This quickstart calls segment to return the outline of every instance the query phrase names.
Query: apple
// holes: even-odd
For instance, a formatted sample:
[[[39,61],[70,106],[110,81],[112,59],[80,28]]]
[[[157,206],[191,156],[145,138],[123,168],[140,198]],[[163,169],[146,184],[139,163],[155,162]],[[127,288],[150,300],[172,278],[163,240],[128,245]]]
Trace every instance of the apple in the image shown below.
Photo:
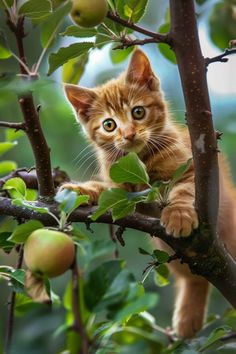
[[[43,228],[44,229],[38,229],[31,233],[26,242],[24,248],[24,259],[27,266],[33,273],[46,276],[52,278],[60,275],[64,273],[71,265],[74,259],[75,253],[75,247],[73,242],[71,238],[65,233],[54,230],[47,229]]]
[[[107,13],[108,9],[107,1],[105,0],[73,0],[72,5],[72,9],[70,14],[73,21],[78,25],[82,27],[94,27],[100,24],[104,19]]]

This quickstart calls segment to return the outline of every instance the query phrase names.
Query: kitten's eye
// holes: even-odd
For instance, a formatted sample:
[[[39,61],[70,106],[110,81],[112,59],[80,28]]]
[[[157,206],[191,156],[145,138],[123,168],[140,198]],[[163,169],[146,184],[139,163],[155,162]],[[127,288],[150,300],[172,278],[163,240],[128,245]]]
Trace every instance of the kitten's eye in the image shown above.
[[[117,126],[115,121],[114,120],[110,118],[111,119],[106,119],[103,123],[103,127],[107,132],[111,132],[114,131]]]
[[[132,115],[134,119],[139,120],[144,118],[146,111],[145,113],[145,108],[141,106],[137,106],[133,108],[132,111]]]

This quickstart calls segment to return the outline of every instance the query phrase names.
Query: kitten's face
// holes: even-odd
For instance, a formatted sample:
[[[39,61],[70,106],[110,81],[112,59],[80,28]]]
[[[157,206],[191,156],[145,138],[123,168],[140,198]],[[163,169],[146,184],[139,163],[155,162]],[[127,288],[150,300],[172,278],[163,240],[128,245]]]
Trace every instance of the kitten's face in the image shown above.
[[[142,51],[136,50],[133,55],[129,68],[126,74],[115,80],[110,81],[104,85],[93,90],[89,90],[72,85],[66,85],[65,89],[68,98],[77,112],[80,121],[88,137],[100,148],[107,151],[112,159],[131,151],[138,153],[147,150],[151,151],[156,148],[157,139],[165,125],[165,106],[160,92],[158,79],[154,75],[151,69],[149,61]]]

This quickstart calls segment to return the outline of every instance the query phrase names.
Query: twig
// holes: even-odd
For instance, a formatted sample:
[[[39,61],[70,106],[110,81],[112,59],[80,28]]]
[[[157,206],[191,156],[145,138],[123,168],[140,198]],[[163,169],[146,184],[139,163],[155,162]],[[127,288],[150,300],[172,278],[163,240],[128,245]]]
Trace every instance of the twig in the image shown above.
[[[14,123],[2,121],[0,121],[0,127],[3,127],[15,129],[16,131],[21,130],[25,130],[25,124],[23,123]]]
[[[229,340],[234,339],[236,338],[236,330],[234,331],[233,331],[227,334],[220,338],[220,341],[224,341],[224,342]]]
[[[137,45],[143,45],[151,43],[157,43],[161,42],[157,39],[153,38],[146,38],[142,40],[140,39],[132,39],[128,37],[121,37],[120,39],[119,37],[120,46],[119,44],[113,48],[113,50],[120,49],[122,49]]]
[[[228,58],[224,58],[229,55],[236,54],[236,49],[226,49],[223,53],[217,56],[210,58],[205,58],[205,60],[206,66],[207,66],[212,63],[217,62],[226,62],[230,59]]]
[[[80,277],[77,263],[76,259],[76,255],[72,267],[72,308],[74,316],[74,322],[72,326],[72,329],[77,332],[78,332],[81,338],[81,349],[79,353],[80,354],[88,354],[89,352],[89,339],[87,335],[86,331],[83,325],[82,316],[81,318],[80,299],[80,294],[79,287]]]
[[[16,294],[14,290],[13,292],[12,290],[9,303],[10,304],[7,322],[6,329],[5,349],[4,353],[6,354],[10,353],[12,337],[13,333],[14,321],[14,311]],[[23,259],[23,246],[20,246],[18,259],[16,267],[16,269],[20,269],[22,265]]]
[[[171,43],[171,39],[169,35],[170,34],[163,34],[150,31],[122,18],[117,14],[114,13],[110,11],[107,13],[107,17],[113,21],[123,26],[134,30],[135,31],[143,34],[156,40],[155,41],[155,42],[164,43]]]

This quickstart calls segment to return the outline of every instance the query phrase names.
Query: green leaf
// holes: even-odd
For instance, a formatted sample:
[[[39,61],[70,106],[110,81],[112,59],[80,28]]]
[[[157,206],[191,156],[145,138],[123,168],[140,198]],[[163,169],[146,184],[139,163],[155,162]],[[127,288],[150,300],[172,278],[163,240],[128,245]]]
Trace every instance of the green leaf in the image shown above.
[[[56,10],[56,11],[52,13],[42,25],[41,32],[41,43],[43,47],[46,47],[51,40],[51,44],[52,42],[52,37],[54,37],[57,31],[60,24],[64,18],[70,11],[72,5],[69,1],[64,5],[60,7]]]
[[[149,0],[127,0],[125,1],[121,0],[117,0],[117,6],[119,15],[128,19],[132,22],[136,23],[137,22],[142,18],[145,13],[146,8],[148,1]]]
[[[71,213],[71,212],[82,204],[87,203],[89,199],[89,196],[85,195],[79,195],[75,192],[70,190],[65,189],[63,190],[58,192],[56,195],[54,199],[60,204],[60,210],[64,211],[67,214]]]
[[[16,269],[18,270],[14,270],[11,274],[11,282],[10,284],[13,289],[16,293],[24,293],[24,286],[25,274],[25,270],[21,269]]]
[[[12,200],[12,204],[15,205],[22,206],[35,211],[43,214],[44,213],[49,213],[49,209],[45,207],[40,207],[36,205],[37,204],[33,202],[29,202],[22,199],[14,199],[16,200]]]
[[[59,34],[62,36],[70,36],[82,38],[86,38],[96,36],[98,32],[97,31],[95,28],[84,28],[77,26],[74,25],[67,27],[65,31]]]
[[[213,330],[210,334],[206,341],[203,345],[199,350],[199,352],[202,352],[216,342],[226,334],[232,330],[232,328],[228,326],[222,326]]]
[[[13,193],[13,197],[16,198],[25,198],[26,192],[26,187],[25,183],[22,179],[18,177],[15,177],[10,179],[5,182],[2,189],[7,190],[11,193],[12,191]]]
[[[7,42],[6,42],[4,34],[0,32],[0,59],[7,59],[12,56],[12,54],[10,50],[8,48]]]
[[[209,19],[210,31],[210,36],[214,44],[219,48],[223,50],[229,46],[229,41],[235,38],[235,5],[236,5],[235,1],[223,1],[216,3]]]
[[[29,220],[29,221],[16,227],[16,228],[8,239],[8,241],[10,241],[19,244],[24,243],[32,232],[37,229],[43,228],[44,226],[40,221],[36,220]]]
[[[0,163],[0,175],[6,175],[8,174],[17,168],[17,164],[13,161],[8,160],[1,162]]]
[[[162,264],[155,268],[154,276],[154,280],[157,286],[162,287],[163,287],[169,284],[168,275],[169,277],[169,270],[166,265]]]
[[[154,250],[153,255],[153,256],[157,261],[159,263],[166,263],[169,259],[169,254],[164,251],[160,250]]]
[[[152,253],[150,253],[147,251],[140,247],[138,249],[140,254],[145,255],[153,256],[150,254]]]
[[[6,130],[5,128],[5,140],[8,142],[16,141],[16,140],[25,135],[24,131],[20,130],[16,131],[16,130],[11,128],[7,128]]]
[[[159,43],[161,44],[158,44],[159,49],[163,56],[168,60],[174,64],[176,64],[177,63],[175,54],[173,50],[171,49],[169,45],[164,43]],[[161,25],[158,30],[159,33],[168,33],[170,29],[170,23],[166,23],[162,25]]]
[[[122,62],[127,59],[127,58],[132,52],[135,48],[136,47],[130,47],[126,49],[115,49],[115,50],[112,48],[116,47],[116,43],[111,49],[110,52],[110,56],[113,64],[118,64]]]
[[[11,252],[11,251],[15,246],[15,244],[9,241],[8,240],[9,236],[10,238],[11,233],[9,232],[1,232],[0,235],[0,249],[2,249],[6,254],[7,252],[7,254]]]
[[[135,202],[129,200],[127,196],[127,191],[117,188],[113,188],[105,191],[101,193],[101,194],[98,201],[98,208],[92,216],[91,218],[92,220],[96,220],[107,211],[111,209],[113,214],[113,219],[118,219],[121,214],[124,216],[121,208],[125,208],[125,212],[127,212],[125,215],[133,210],[134,206],[135,206]]]
[[[13,1],[15,0],[4,0],[6,1],[0,0],[0,8],[2,8],[6,9],[5,2],[9,7],[13,5]]]
[[[77,58],[74,58],[68,61],[67,63],[63,64],[62,71],[62,81],[65,83],[78,84],[84,72],[89,57],[87,52]]]
[[[5,153],[13,148],[17,145],[17,141],[13,141],[15,142],[1,142],[0,145],[0,155],[4,154]]]
[[[32,19],[38,19],[43,18],[49,16],[52,10],[51,6],[51,2],[47,0],[31,0],[27,1],[21,6],[19,10],[19,14],[21,14]]]
[[[34,189],[31,189],[27,188],[26,191],[25,199],[28,201],[36,201],[38,197],[38,191]]]
[[[113,181],[117,183],[148,184],[149,182],[149,177],[146,171],[146,168],[142,161],[139,159],[136,153],[130,152],[129,154],[121,158],[111,166],[110,171],[110,176]]]
[[[111,43],[112,42],[113,42],[112,38],[110,38],[112,37],[106,34],[100,34],[100,33],[96,35],[95,46],[100,49],[107,44]]]
[[[99,266],[89,274],[88,280],[85,287],[85,301],[87,306],[90,311],[94,310],[108,290],[115,278],[121,271],[124,266],[124,261],[118,260],[112,260],[106,262]]]
[[[58,52],[50,54],[49,59],[49,63],[50,67],[49,68],[48,75],[51,75],[54,71],[65,63],[69,60],[73,58],[79,57],[81,55],[87,53],[90,49],[94,47],[94,43],[92,42],[83,42],[79,43],[74,43],[67,47],[64,47],[60,48]]]
[[[14,311],[16,316],[21,317],[19,316],[24,316],[27,312],[33,309],[38,306],[31,298],[22,293],[17,293],[15,298],[15,302]]]
[[[185,172],[187,172],[189,168],[192,163],[193,159],[191,157],[187,162],[179,166],[175,172],[172,178],[170,183],[171,185],[172,186],[176,184],[183,176]]]
[[[128,320],[132,315],[137,314],[151,308],[155,306],[158,300],[158,295],[154,293],[146,293],[141,297],[132,301],[125,306],[119,311],[117,313],[114,320],[123,322]]]

